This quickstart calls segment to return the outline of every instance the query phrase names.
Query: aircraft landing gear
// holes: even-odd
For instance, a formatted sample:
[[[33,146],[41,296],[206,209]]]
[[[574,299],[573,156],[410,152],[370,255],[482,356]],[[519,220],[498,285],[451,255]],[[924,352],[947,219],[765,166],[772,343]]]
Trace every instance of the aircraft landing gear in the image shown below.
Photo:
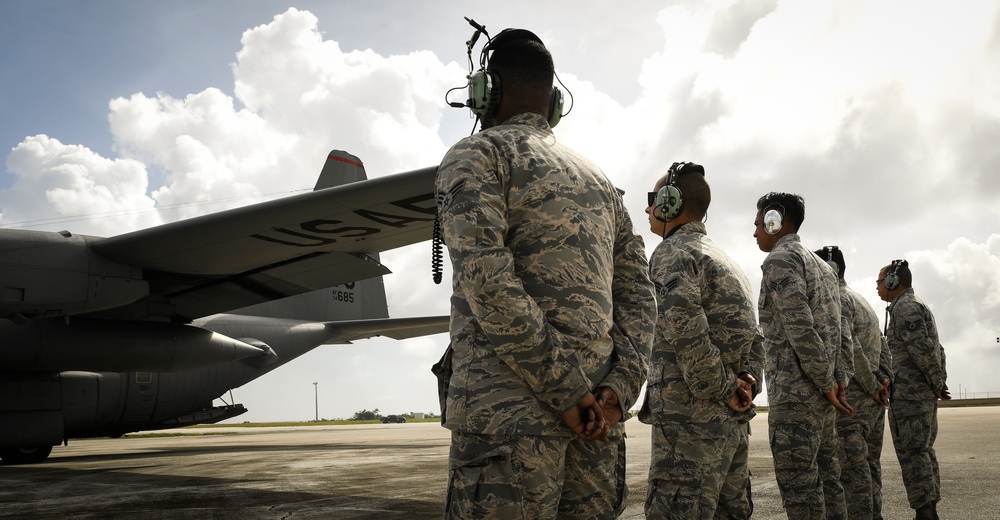
[[[28,464],[41,462],[49,456],[52,450],[52,446],[41,446],[39,447],[5,449],[0,449],[0,457],[6,464]]]

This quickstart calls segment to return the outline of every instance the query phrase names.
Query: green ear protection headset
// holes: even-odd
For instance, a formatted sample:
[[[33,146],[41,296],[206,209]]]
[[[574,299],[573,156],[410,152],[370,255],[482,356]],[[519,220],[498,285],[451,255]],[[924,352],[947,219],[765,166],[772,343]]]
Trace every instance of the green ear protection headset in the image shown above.
[[[485,34],[489,40],[483,48],[480,55],[480,69],[469,75],[467,103],[449,103],[449,105],[462,108],[467,107],[480,119],[491,118],[496,115],[502,96],[502,85],[501,78],[487,69],[490,53],[512,42],[520,40],[530,40],[545,46],[538,36],[528,30],[508,28],[500,32],[496,37],[490,38],[484,27],[471,19],[465,18],[477,30],[467,44],[470,54],[470,71],[472,67],[471,50],[480,34]],[[564,99],[562,92],[558,87],[553,86],[551,94],[547,119],[550,127],[555,127],[563,117]]]
[[[684,193],[677,184],[678,177],[682,173],[699,173],[705,175],[704,167],[698,164],[687,162],[674,162],[668,170],[665,185],[659,189],[652,204],[655,210],[654,217],[663,222],[676,218],[684,210]]]
[[[899,270],[904,267],[908,267],[908,262],[903,259],[892,260],[890,267],[892,267],[892,271],[887,271],[883,282],[886,289],[890,291],[894,290],[899,287],[900,281]]]

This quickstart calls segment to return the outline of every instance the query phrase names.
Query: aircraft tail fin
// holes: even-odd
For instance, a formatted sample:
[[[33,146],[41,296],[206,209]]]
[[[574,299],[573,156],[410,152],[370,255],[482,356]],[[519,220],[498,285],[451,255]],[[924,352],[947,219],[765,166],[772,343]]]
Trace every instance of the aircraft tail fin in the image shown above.
[[[307,293],[266,302],[229,312],[233,314],[325,322],[330,321],[379,319],[388,317],[386,296],[382,276],[377,276]],[[315,187],[318,190],[360,181],[367,179],[364,165],[358,157],[341,150],[332,150],[329,154]],[[368,254],[371,260],[378,262],[380,257],[376,254]]]
[[[319,190],[367,179],[366,173],[363,163],[360,158],[341,150],[332,150],[329,154],[316,184],[314,190]]]

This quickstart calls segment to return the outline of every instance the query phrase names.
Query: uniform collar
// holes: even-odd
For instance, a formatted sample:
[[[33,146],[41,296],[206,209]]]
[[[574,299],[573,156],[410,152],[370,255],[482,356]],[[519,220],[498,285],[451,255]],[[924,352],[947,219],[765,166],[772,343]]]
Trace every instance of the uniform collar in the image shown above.
[[[690,222],[687,222],[672,229],[664,238],[664,240],[676,234],[686,233],[689,234],[698,234],[707,235],[705,224],[703,222],[694,221]]]
[[[890,310],[898,303],[904,298],[904,295],[913,294],[913,287],[908,287],[898,294],[889,305]]]
[[[784,236],[779,239],[776,244],[777,245],[788,242],[796,242],[800,244],[801,240],[797,233],[791,233]]]
[[[789,248],[794,244],[800,244],[801,240],[799,236],[795,233],[791,233],[783,236],[776,242],[772,251]]]
[[[498,126],[502,126],[520,124],[535,127],[539,129],[546,130],[551,132],[551,129],[546,118],[540,114],[528,112],[524,112],[511,117]]]

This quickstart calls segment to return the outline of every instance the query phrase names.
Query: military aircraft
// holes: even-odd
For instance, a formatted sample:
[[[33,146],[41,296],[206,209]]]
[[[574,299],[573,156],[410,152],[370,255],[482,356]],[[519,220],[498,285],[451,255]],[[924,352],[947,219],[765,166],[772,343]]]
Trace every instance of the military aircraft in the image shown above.
[[[382,276],[390,272],[379,260],[379,252],[430,239],[434,218],[433,167],[368,180],[360,159],[336,149],[330,153],[314,191],[105,238],[54,232],[0,229],[0,456],[6,463],[33,463],[47,459],[53,447],[71,438],[107,436],[222,421],[247,411],[243,404],[212,405],[216,398],[323,344],[344,343],[380,335],[401,339],[447,331],[447,316],[389,319]]]

